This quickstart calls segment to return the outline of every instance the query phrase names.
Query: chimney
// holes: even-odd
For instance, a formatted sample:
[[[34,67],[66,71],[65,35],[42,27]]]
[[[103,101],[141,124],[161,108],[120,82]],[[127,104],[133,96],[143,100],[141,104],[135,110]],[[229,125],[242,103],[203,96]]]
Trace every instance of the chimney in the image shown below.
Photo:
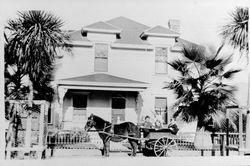
[[[169,29],[170,29],[178,33],[180,33],[180,20],[176,19],[171,19],[168,21],[168,25]]]

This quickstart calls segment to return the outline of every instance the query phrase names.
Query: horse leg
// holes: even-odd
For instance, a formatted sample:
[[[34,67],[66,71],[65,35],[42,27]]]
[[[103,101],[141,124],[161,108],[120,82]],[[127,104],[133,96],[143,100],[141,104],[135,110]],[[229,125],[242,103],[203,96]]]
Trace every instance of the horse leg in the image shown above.
[[[103,142],[104,147],[103,148],[103,156],[108,157],[109,156],[110,146],[110,140],[109,139],[105,139]]]
[[[101,150],[102,156],[106,156],[106,144],[104,140],[103,141],[103,149]]]
[[[106,156],[109,157],[110,149],[110,141],[109,139],[106,143]]]
[[[132,152],[131,156],[136,156],[137,148],[137,142],[135,140],[129,139],[129,142],[132,148]]]

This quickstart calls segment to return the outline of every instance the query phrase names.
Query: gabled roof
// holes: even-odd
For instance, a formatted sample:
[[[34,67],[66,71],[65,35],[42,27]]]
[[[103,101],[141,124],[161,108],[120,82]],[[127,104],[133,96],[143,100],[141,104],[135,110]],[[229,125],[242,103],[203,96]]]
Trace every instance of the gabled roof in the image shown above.
[[[139,30],[151,28],[149,27],[148,26],[135,21],[125,17],[121,16],[119,17],[118,17],[111,19],[107,21],[106,22],[120,28],[124,30]]]
[[[143,31],[149,28],[149,27],[145,25],[122,16],[121,17],[117,17],[113,19],[106,21],[106,22],[122,29],[122,31],[120,35],[121,37],[114,42],[116,43],[125,44],[129,44],[146,45],[151,45],[146,41],[141,39],[140,36]]]
[[[183,43],[188,44],[186,43],[192,44],[194,43],[179,38],[180,34],[176,32],[162,26],[156,26],[152,28],[148,26],[127,18],[125,17],[120,16],[104,22],[102,21],[94,23],[84,27],[82,30],[85,32],[91,31],[108,33],[119,34],[120,38],[116,39],[116,40],[113,44],[114,47],[121,47],[121,43],[123,45],[131,45],[128,47],[143,48],[147,48],[151,47],[151,44],[147,41],[141,38],[142,37],[149,35],[162,36],[169,36],[176,37],[176,43],[174,47],[178,47],[183,46]],[[70,32],[70,37],[71,41],[84,41],[91,42],[84,35],[83,37],[80,29],[79,31],[75,31],[71,33]]]
[[[83,31],[101,32],[120,33],[121,31],[122,30],[108,23],[101,21],[99,22],[97,22],[84,27],[83,26]]]
[[[142,36],[151,36],[149,35],[154,36],[171,36],[178,37],[180,34],[176,32],[162,26],[156,26],[154,27],[149,29],[145,31],[144,31]]]
[[[76,30],[78,31],[73,31],[69,33],[70,39],[72,41],[89,41],[86,37],[82,36],[81,30]]]
[[[197,44],[196,44],[192,42],[185,40],[181,38],[176,38],[176,42],[174,46],[175,47],[183,47],[184,45],[187,46],[192,46],[190,45],[197,46],[202,46]]]
[[[170,49],[173,51],[182,51],[184,47],[200,47],[202,49],[206,49],[201,45],[199,45],[195,43],[185,40],[181,38],[176,38],[174,46]]]
[[[96,74],[95,74],[77,77],[68,78],[59,80],[58,85],[64,85],[83,86],[90,86],[109,87],[127,87],[132,88],[130,87],[143,88],[147,88],[149,84],[144,82],[124,78],[111,75],[107,74],[100,73]]]

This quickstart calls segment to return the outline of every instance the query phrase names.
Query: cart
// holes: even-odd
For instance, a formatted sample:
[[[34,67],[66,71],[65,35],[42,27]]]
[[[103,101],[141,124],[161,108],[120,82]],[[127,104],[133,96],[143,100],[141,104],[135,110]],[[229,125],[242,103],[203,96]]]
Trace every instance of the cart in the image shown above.
[[[112,137],[119,137],[127,139],[133,139],[138,141],[139,143],[139,154],[140,152],[145,156],[155,156],[159,157],[168,156],[172,156],[178,149],[178,147],[176,141],[178,139],[176,135],[171,133],[171,130],[166,128],[160,129],[154,129],[150,128],[150,129],[145,128],[141,128],[141,138],[137,138],[128,136],[119,135],[106,132],[102,131],[97,131],[100,133],[108,135]],[[128,148],[131,148],[130,145],[127,145]]]
[[[171,130],[167,129],[141,129],[141,130],[143,137],[141,140],[141,150],[144,156],[155,156],[159,157],[164,156],[170,156],[174,154],[178,149],[177,142],[176,144],[177,137],[175,134],[171,133]]]

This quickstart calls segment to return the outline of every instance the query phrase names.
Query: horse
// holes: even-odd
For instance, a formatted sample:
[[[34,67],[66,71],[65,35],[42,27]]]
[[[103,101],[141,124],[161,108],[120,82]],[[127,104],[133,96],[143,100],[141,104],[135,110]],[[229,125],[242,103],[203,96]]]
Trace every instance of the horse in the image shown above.
[[[107,157],[109,156],[110,148],[110,141],[116,142],[120,142],[128,138],[128,140],[131,146],[132,150],[131,156],[136,156],[137,149],[139,144],[140,133],[140,129],[138,126],[131,122],[126,122],[118,124],[113,124],[95,115],[91,114],[88,118],[85,127],[84,126],[85,131],[89,131],[93,126],[97,131],[104,131],[102,132],[98,132],[99,135],[103,142],[103,146],[102,155]],[[135,139],[131,138],[134,137]]]

